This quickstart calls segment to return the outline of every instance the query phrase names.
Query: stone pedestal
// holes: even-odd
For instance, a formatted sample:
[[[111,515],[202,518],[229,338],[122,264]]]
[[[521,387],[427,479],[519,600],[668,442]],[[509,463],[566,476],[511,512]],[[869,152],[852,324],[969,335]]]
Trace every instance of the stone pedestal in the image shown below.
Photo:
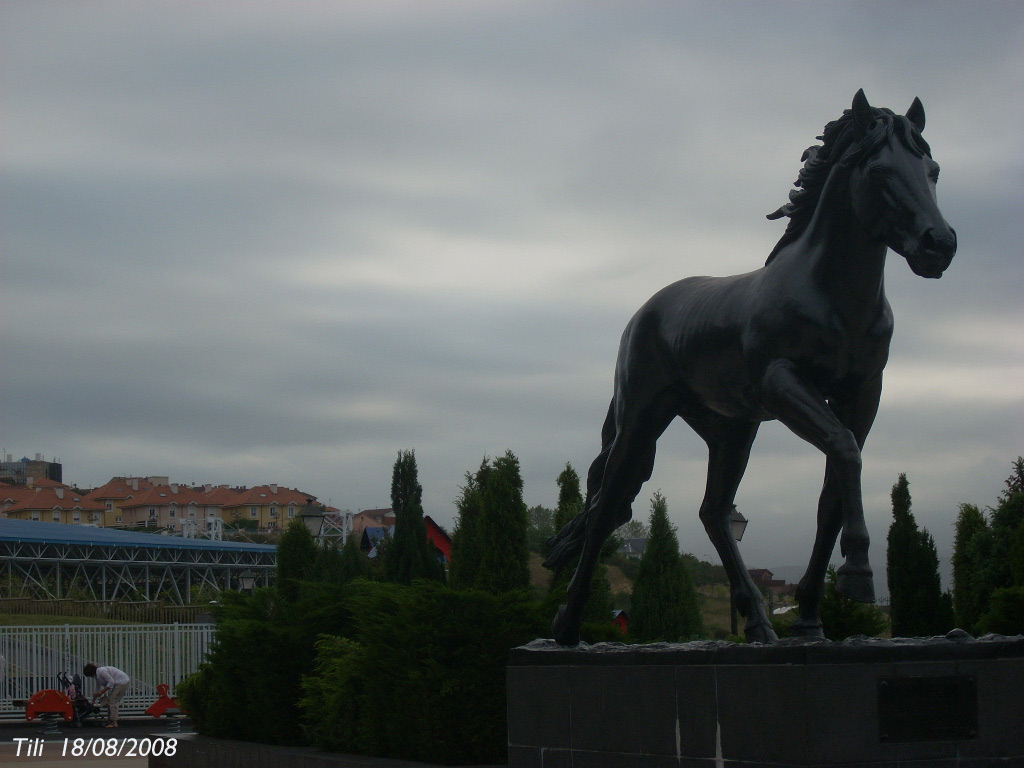
[[[1024,638],[987,637],[977,640],[955,631],[949,638],[880,640],[852,639],[842,643],[792,638],[771,646],[708,642],[635,646],[611,644],[565,648],[541,639],[512,651],[508,675],[509,768],[787,768],[791,766],[844,766],[848,768],[999,768],[1024,767]]]

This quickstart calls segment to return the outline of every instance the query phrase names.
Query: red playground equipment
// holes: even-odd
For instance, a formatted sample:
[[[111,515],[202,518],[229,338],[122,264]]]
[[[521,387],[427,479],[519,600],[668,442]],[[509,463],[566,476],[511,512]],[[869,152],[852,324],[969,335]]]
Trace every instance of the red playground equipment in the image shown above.
[[[157,685],[157,690],[160,695],[156,702],[146,710],[146,714],[158,718],[166,714],[170,710],[180,710],[180,704],[168,695],[169,689],[168,685],[162,683]]]
[[[31,722],[41,715],[61,715],[67,723],[74,719],[74,707],[70,698],[63,692],[53,689],[44,689],[35,693],[26,703],[26,719]]]

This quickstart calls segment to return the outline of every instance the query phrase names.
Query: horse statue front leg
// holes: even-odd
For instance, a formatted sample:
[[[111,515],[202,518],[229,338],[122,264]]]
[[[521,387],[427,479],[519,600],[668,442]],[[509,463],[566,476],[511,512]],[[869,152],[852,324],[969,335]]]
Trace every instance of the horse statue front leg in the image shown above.
[[[820,613],[826,573],[837,538],[842,529],[842,552],[847,560],[839,570],[837,591],[849,598],[868,603],[874,602],[874,580],[868,557],[869,539],[864,519],[860,483],[861,451],[878,409],[881,391],[881,376],[818,409],[813,392],[799,385],[787,396],[797,398],[806,411],[797,410],[790,416],[779,419],[796,433],[821,449],[827,456],[825,476],[818,507],[816,537],[808,567],[796,590],[801,613],[793,628],[794,634],[801,636],[823,637]],[[791,370],[777,369],[775,387],[792,386]]]
[[[798,585],[796,595],[799,607],[799,615],[792,627],[793,635],[798,636],[824,638],[820,611],[824,593],[824,581],[831,556],[842,525],[842,507],[835,470],[828,464],[818,507],[816,537],[807,570]]]
[[[830,405],[816,389],[805,382],[791,361],[777,358],[768,366],[761,383],[763,400],[771,413],[785,426],[825,454],[840,503],[842,534],[841,545],[846,562],[840,569],[839,591],[850,598],[863,602],[874,602],[874,581],[868,558],[869,539],[864,517],[860,483],[861,471],[861,446],[871,419],[862,431],[849,428],[836,414],[842,410],[838,403]],[[831,502],[827,513],[832,517],[838,516]]]

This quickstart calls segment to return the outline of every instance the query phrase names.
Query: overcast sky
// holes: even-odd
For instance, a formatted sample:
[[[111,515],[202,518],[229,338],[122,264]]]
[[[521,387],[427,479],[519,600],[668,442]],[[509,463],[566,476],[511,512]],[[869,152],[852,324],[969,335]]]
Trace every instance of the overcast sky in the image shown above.
[[[886,286],[897,320],[882,406],[865,451],[864,489],[876,571],[884,572],[890,487],[906,471],[918,522],[930,529],[947,561],[959,502],[994,504],[1015,457],[1024,452],[1024,339],[1020,298],[1024,281],[1024,5],[1009,2],[296,2],[0,1],[2,307],[0,445],[6,454],[59,456],[66,481],[93,487],[116,475],[168,475],[178,483],[287,484],[351,511],[389,505],[391,469],[399,449],[416,449],[426,512],[449,527],[465,472],[510,448],[521,460],[527,504],[555,505],[557,476],[568,460],[583,475],[597,452],[620,330],[651,293],[682,276],[744,272],[759,267],[785,228],[764,218],[786,200],[803,152],[863,87],[871,103],[903,112],[918,95],[927,109],[926,137],[940,166],[939,205],[959,235],[959,253],[942,281],[918,279],[900,256],[890,253]],[[809,555],[824,458],[776,423],[762,427],[737,503],[751,522],[742,546],[749,567],[803,564]],[[679,421],[660,441],[657,469],[633,508],[646,521],[652,492],[662,489],[685,551],[714,559],[696,512],[704,487],[704,444]]]

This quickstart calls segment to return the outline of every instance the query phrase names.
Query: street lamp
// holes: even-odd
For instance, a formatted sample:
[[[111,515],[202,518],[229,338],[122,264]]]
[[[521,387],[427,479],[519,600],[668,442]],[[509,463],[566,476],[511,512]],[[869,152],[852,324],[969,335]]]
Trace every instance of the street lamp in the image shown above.
[[[238,575],[238,583],[240,591],[251,594],[254,588],[257,576],[257,574],[251,570],[247,568]]]
[[[314,539],[319,539],[323,525],[325,516],[325,508],[310,498],[300,512],[299,517],[309,530]]]
[[[729,522],[732,536],[736,542],[741,541],[748,523],[747,519],[741,514],[735,505],[733,505],[731,511]],[[730,586],[730,604],[731,626],[731,633],[734,637],[738,635],[738,616],[732,584]]]
[[[730,520],[731,533],[735,541],[741,541],[748,523],[747,519],[741,514],[734,504],[731,511]]]

